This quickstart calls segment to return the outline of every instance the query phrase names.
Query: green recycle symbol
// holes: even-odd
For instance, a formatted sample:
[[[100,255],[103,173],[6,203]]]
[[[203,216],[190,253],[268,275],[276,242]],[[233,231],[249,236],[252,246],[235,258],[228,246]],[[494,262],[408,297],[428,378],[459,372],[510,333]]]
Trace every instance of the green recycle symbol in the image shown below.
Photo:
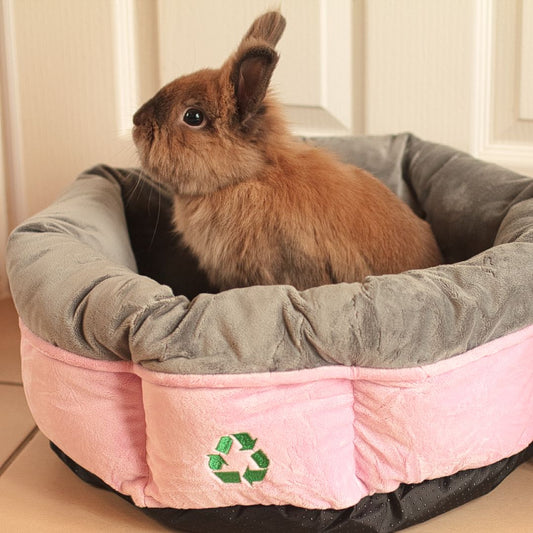
[[[220,480],[225,483],[241,483],[241,473],[237,471],[227,471],[222,469],[229,465],[223,456],[229,454],[235,439],[241,446],[239,451],[254,450],[257,439],[253,439],[248,433],[239,433],[221,437],[215,449],[220,453],[216,454],[209,454],[209,467]],[[263,480],[267,472],[270,461],[266,455],[262,450],[256,450],[250,457],[258,468],[251,469],[248,465],[242,476],[251,486],[255,482],[259,482]]]

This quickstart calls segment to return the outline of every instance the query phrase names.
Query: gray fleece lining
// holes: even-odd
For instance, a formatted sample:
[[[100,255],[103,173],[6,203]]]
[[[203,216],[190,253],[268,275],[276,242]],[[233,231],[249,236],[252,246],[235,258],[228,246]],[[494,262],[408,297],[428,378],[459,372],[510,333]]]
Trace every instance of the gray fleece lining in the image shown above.
[[[394,368],[429,364],[461,353],[533,323],[533,180],[443,146],[422,141],[409,134],[393,136],[354,138],[326,138],[312,140],[337,152],[342,159],[372,171],[431,224],[448,264],[429,269],[369,278],[362,283],[330,285],[299,292],[288,286],[251,287],[213,294],[195,262],[173,234],[170,223],[171,199],[158,185],[142,178],[137,170],[124,170],[98,166],[80,176],[57,202],[20,225],[10,236],[8,248],[8,272],[14,301],[24,323],[41,338],[71,352],[97,359],[130,359],[156,371],[191,374],[287,371],[333,364]]]

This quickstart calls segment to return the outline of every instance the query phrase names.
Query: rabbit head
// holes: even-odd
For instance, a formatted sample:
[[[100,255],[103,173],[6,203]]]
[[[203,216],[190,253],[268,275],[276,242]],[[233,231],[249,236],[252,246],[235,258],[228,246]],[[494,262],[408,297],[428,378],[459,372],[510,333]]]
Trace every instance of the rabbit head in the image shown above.
[[[138,149],[143,168],[153,178],[170,186],[175,193],[182,195],[204,195],[251,178],[256,175],[269,161],[269,141],[288,134],[277,103],[267,93],[271,77],[278,60],[278,55],[274,48],[285,29],[285,20],[279,12],[268,12],[254,21],[234,54],[218,69],[206,69],[179,78],[165,86],[134,114],[133,138]]]

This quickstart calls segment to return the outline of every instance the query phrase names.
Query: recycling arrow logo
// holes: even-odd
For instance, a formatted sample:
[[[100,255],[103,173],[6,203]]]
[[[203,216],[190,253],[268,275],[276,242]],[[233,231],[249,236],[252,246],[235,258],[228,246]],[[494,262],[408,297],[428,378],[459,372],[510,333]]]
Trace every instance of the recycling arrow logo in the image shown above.
[[[248,433],[238,433],[230,435],[224,436],[220,438],[215,449],[219,454],[208,454],[208,465],[212,472],[216,476],[224,483],[241,483],[241,477],[251,485],[255,483],[263,481],[267,473],[270,462],[266,454],[261,450],[254,451],[257,440],[252,438]],[[243,473],[237,470],[231,470],[229,465],[226,459],[235,442],[241,448],[237,451],[253,451],[250,455],[252,469],[249,464]]]

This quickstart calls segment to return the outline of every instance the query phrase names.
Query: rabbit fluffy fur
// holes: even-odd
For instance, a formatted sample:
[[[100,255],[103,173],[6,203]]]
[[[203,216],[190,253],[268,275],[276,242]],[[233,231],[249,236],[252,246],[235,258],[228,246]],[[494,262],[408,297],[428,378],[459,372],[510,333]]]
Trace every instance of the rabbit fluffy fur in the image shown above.
[[[177,79],[164,87],[134,114],[133,136],[144,169],[152,178],[170,187],[175,197],[174,222],[183,240],[196,256],[211,282],[220,289],[267,284],[289,284],[301,289],[329,283],[362,281],[367,275],[377,275],[433,266],[441,262],[441,255],[429,225],[419,218],[384,185],[364,170],[341,162],[328,152],[306,144],[291,136],[279,105],[267,89],[278,58],[274,47],[283,33],[286,20],[277,12],[270,12],[256,19],[242,40],[236,52],[218,69],[206,69]]]

